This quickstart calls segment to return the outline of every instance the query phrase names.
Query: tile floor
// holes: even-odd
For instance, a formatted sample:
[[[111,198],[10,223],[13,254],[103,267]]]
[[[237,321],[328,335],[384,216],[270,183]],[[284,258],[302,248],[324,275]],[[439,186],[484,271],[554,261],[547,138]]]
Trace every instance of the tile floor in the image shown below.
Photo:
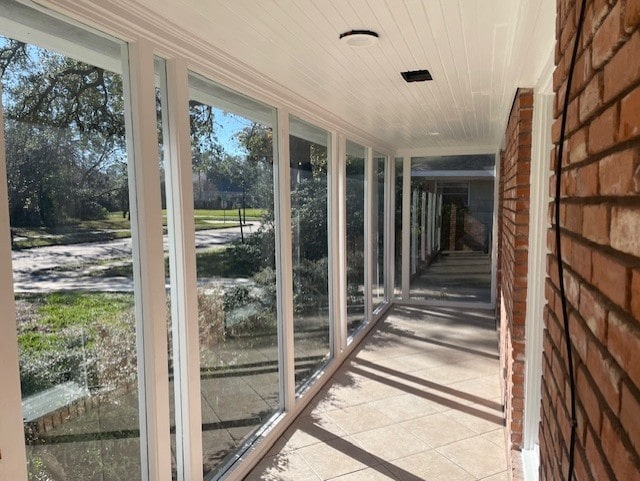
[[[250,481],[261,480],[317,481],[321,480],[362,481],[392,480],[409,481],[427,480],[434,481],[508,481],[503,420],[499,381],[499,363],[494,315],[492,311],[410,307],[396,307],[394,311],[374,330],[246,479]]]

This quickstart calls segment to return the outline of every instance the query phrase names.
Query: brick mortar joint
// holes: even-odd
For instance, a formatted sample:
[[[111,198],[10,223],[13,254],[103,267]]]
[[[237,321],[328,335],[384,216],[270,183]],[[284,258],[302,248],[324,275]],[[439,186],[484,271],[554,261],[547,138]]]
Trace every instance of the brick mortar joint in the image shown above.
[[[627,207],[636,208],[640,207],[640,195],[618,195],[595,195],[582,197],[574,196],[568,196],[562,197],[560,201],[561,205],[576,207],[585,206],[590,206],[605,205],[613,207]],[[553,200],[550,200],[549,205],[553,207]]]
[[[575,240],[580,240],[582,244],[590,250],[595,251],[609,257],[619,260],[625,269],[634,270],[640,268],[640,257],[617,250],[609,245],[598,244],[577,233],[575,233],[561,226],[561,233]],[[557,253],[549,251],[548,254],[557,261]],[[567,260],[565,255],[563,255],[563,266],[567,266]]]
[[[610,108],[616,105],[628,95],[640,87],[640,78],[607,101],[601,103],[583,120],[578,119],[574,128],[567,127],[565,138],[567,140],[586,126],[590,125],[605,112]],[[580,103],[580,97],[585,92],[588,85],[595,75],[594,74],[589,81],[585,82],[585,86],[581,89],[575,92],[571,91],[569,110],[574,101]],[[552,121],[556,122],[561,119],[564,111],[562,108],[558,108]],[[556,91],[554,95],[558,96],[560,92]],[[554,142],[553,145],[557,146],[558,144]]]

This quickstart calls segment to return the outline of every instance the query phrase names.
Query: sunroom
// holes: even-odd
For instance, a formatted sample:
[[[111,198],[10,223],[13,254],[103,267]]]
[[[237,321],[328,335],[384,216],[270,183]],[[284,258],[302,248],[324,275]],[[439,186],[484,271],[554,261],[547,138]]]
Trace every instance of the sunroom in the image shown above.
[[[639,124],[635,107],[640,75],[633,48],[640,36],[638,1],[588,2],[584,15],[579,2],[400,0],[293,1],[0,0],[0,303],[0,480],[184,480],[305,479],[450,479],[437,462],[448,462],[461,479],[632,479],[639,469],[637,416],[640,391],[632,353],[640,338],[638,218]],[[318,449],[307,457],[299,450],[278,466],[297,425]],[[333,452],[352,455],[355,463],[323,470],[310,462],[313,455],[326,465]],[[326,412],[326,394],[340,399],[328,425],[314,409]],[[397,425],[376,425],[375,413],[388,411],[396,411]],[[475,446],[474,458],[458,459],[453,441]],[[452,417],[469,436],[445,442]],[[363,392],[380,380],[386,392],[366,401]],[[475,469],[483,456],[500,458],[499,468]],[[565,168],[556,198],[553,167]],[[607,74],[618,62],[630,66],[624,75]],[[408,462],[420,444],[424,462]],[[557,218],[563,233],[553,237]]]

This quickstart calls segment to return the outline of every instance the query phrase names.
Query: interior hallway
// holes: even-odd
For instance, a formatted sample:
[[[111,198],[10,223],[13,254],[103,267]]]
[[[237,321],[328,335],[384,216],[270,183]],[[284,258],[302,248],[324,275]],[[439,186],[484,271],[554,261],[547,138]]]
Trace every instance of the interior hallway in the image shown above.
[[[395,307],[388,317],[377,326],[246,479],[254,480],[361,480],[504,481],[508,479],[506,458],[504,420],[499,381],[499,360],[493,311],[416,307]]]

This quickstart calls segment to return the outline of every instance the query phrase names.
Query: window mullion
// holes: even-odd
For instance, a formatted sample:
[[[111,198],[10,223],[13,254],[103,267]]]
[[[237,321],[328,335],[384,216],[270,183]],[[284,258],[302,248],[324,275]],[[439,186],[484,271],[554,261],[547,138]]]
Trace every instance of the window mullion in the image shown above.
[[[410,280],[411,238],[411,199],[412,195],[411,188],[411,158],[406,156],[403,159],[403,173],[402,216],[402,300],[407,301],[410,295]]]
[[[342,327],[345,323],[342,306],[345,302],[342,289],[342,262],[344,250],[344,244],[342,240],[341,207],[344,201],[343,192],[341,185],[344,176],[341,168],[343,164],[340,157],[339,136],[335,131],[330,134],[330,150],[328,168],[329,186],[328,213],[329,245],[329,256],[330,268],[329,272],[330,294],[330,329],[332,358],[338,357],[344,348],[341,341],[342,335]]]
[[[0,84],[0,303],[3,307],[2,323],[0,321],[0,351],[2,355],[0,366],[0,429],[1,434],[0,439],[0,479],[27,481],[26,445],[21,441],[24,437],[19,370],[18,342],[14,299],[11,239],[9,213],[4,133],[4,121],[2,103],[2,88]]]
[[[139,400],[140,411],[142,480],[171,480],[169,421],[169,389],[168,385],[166,313],[164,279],[164,262],[158,157],[153,51],[152,47],[147,41],[139,40],[128,47],[128,62],[124,70],[128,80],[129,94],[125,103],[127,111],[126,120],[129,157],[129,178],[131,195],[131,220],[134,274],[134,293],[136,306]],[[127,51],[122,57],[127,59]]]
[[[335,136],[337,147],[336,155],[338,199],[338,214],[336,218],[338,226],[338,260],[339,300],[338,308],[340,312],[339,316],[340,324],[338,329],[336,329],[337,345],[342,353],[347,348],[348,334],[348,329],[347,322],[348,316],[347,301],[347,226],[346,213],[347,209],[346,188],[347,183],[346,166],[347,161],[346,156],[346,137],[342,134]]]
[[[293,270],[292,245],[290,157],[289,138],[289,112],[280,108],[277,112],[277,132],[276,141],[277,157],[274,163],[275,196],[276,256],[278,319],[278,334],[281,394],[281,398],[285,412],[295,408],[295,368],[293,310]]]
[[[169,160],[166,170],[169,244],[171,283],[172,329],[175,404],[176,442],[178,480],[183,481],[197,481],[203,479],[203,460],[200,385],[200,358],[195,251],[195,237],[190,135],[188,75],[186,63],[178,58],[166,61],[167,133]]]
[[[365,154],[365,190],[364,213],[364,237],[365,241],[364,246],[365,271],[364,280],[365,318],[365,322],[369,322],[372,318],[373,305],[372,286],[374,276],[376,261],[374,257],[378,253],[372,244],[374,237],[374,215],[377,215],[377,205],[374,205],[374,189],[378,189],[375,180],[375,171],[373,159],[373,151],[371,147],[366,147]]]
[[[394,263],[395,239],[393,228],[395,221],[395,194],[394,190],[395,182],[395,159],[390,156],[385,156],[385,186],[384,190],[385,194],[384,206],[385,210],[384,217],[384,278],[385,282],[384,289],[384,298],[385,302],[389,302],[393,297],[395,281]]]

